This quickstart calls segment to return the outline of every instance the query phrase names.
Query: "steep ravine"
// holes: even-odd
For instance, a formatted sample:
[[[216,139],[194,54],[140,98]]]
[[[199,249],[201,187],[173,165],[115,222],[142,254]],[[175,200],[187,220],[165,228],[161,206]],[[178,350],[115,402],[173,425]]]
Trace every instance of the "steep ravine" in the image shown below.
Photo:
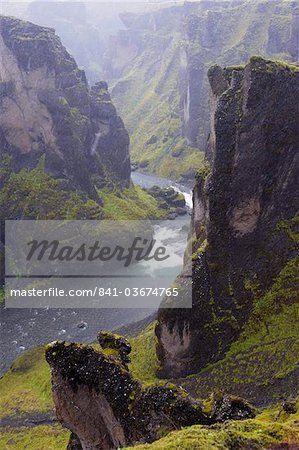
[[[255,57],[243,68],[213,66],[209,72],[213,101],[211,138],[208,146],[205,170],[197,178],[193,196],[193,310],[175,309],[160,309],[156,329],[159,362],[155,358],[154,323],[133,340],[133,361],[130,365],[131,344],[120,336],[109,333],[98,333],[99,346],[55,342],[46,347],[46,359],[51,368],[53,397],[59,421],[72,432],[68,449],[96,450],[117,448],[152,442],[152,449],[175,448],[191,449],[219,448],[223,450],[253,448],[259,450],[294,449],[298,448],[296,343],[298,284],[298,243],[297,226],[298,194],[296,180],[298,169],[298,123],[299,69],[295,67]],[[155,376],[155,367],[160,376],[171,377],[176,386],[168,381],[153,385],[145,375]],[[239,397],[229,395],[242,394],[260,408],[285,401],[261,412]],[[141,383],[132,373],[138,362],[153,373],[144,374],[139,369]],[[140,343],[136,353],[136,339]],[[181,429],[169,433],[179,425]]]
[[[110,333],[99,333],[97,345],[82,344],[96,339],[96,331],[118,327],[145,314],[142,310],[111,311],[97,316],[94,311],[54,310],[3,312],[5,365],[18,353],[22,353],[0,381],[6,389],[1,400],[1,416],[17,430],[5,427],[0,446],[15,445],[37,449],[65,449],[68,441],[68,450],[100,450],[133,446],[156,449],[218,449],[295,450],[298,446],[298,406],[294,400],[297,391],[298,285],[298,194],[299,70],[296,66],[254,57],[244,66],[222,67],[214,64],[207,73],[210,83],[211,127],[204,163],[197,147],[192,154],[198,164],[193,199],[193,254],[185,251],[185,264],[193,265],[193,310],[160,309],[157,322],[132,339],[133,355],[130,363],[131,344],[125,339]],[[11,218],[55,218],[60,217],[101,218],[112,194],[117,198],[115,213],[122,212],[118,200],[126,200],[131,188],[128,134],[110,99],[106,83],[101,82],[89,89],[85,77],[52,30],[4,17],[2,49],[5,58],[1,75],[1,99],[5,114],[0,114],[2,179],[1,194],[6,193],[2,214],[16,204]],[[228,2],[209,2],[194,6],[200,17],[188,16],[208,48],[210,31],[218,22],[218,8],[225,10]],[[291,26],[275,27],[276,21],[267,29],[271,53],[286,48],[292,56],[296,36],[293,16]],[[179,254],[182,262],[188,215],[164,224],[163,235],[179,236]],[[52,421],[53,408],[48,367],[45,362],[43,347],[23,353],[29,347],[53,339],[62,339],[46,346],[46,359],[51,369],[53,394],[58,420],[72,432],[71,436]],[[257,1],[254,12],[273,12],[281,18],[285,16],[285,7],[279,0],[274,7]],[[281,403],[261,413],[246,401],[232,394],[241,395],[259,407]],[[188,88],[187,117],[199,86],[195,83],[193,94]],[[157,30],[166,17],[159,13],[149,25]],[[50,192],[53,203],[32,206]],[[242,0],[236,3],[235,13],[251,4]],[[157,143],[153,133],[145,145],[149,149]],[[125,19],[129,27],[137,25],[133,14]],[[25,191],[24,202],[19,204],[14,194]],[[173,183],[147,175],[155,184]],[[153,385],[157,375],[171,379]],[[259,39],[259,26],[249,30]],[[167,134],[171,144],[178,129]],[[297,4],[285,2],[288,13]],[[136,173],[132,180],[142,180],[142,175]],[[82,343],[64,343],[73,339]],[[200,116],[195,107],[195,121]],[[35,192],[37,185],[45,190]],[[25,203],[29,196],[34,203]],[[206,13],[202,24],[201,12]],[[181,121],[174,124],[181,129]]]
[[[4,373],[16,358],[35,347],[56,339],[64,339],[68,341],[76,341],[86,343],[92,342],[97,332],[101,330],[114,330],[130,323],[139,321],[153,313],[153,309],[103,309],[96,312],[92,309],[47,309],[0,309],[1,321],[1,356],[0,374]],[[172,248],[178,256],[182,268],[183,262],[183,257],[187,239],[188,229],[190,222],[190,215],[178,216],[175,220],[163,220],[155,231],[157,240],[167,241],[168,248]],[[168,187],[173,183],[169,180],[142,174],[134,173],[132,178],[135,185],[147,188],[157,185],[161,187]],[[180,185],[179,187],[185,194],[187,203],[190,197],[190,190]],[[169,243],[169,235],[173,235],[173,242]]]

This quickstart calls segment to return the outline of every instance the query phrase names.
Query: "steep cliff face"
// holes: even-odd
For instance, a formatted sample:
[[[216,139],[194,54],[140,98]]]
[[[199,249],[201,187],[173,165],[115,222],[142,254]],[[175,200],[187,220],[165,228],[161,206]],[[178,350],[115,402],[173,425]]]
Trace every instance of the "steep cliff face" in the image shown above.
[[[107,54],[107,77],[114,83],[113,98],[132,136],[132,159],[139,164],[143,170],[154,171],[158,174],[177,178],[183,175],[191,180],[201,163],[199,149],[204,150],[209,132],[208,84],[207,71],[212,64],[245,64],[252,55],[259,55],[292,62],[298,60],[298,3],[291,1],[262,1],[250,2],[241,0],[237,2],[217,1],[187,2],[181,6],[166,8],[159,11],[140,15],[131,14],[121,16],[127,29],[122,31],[115,37]]]
[[[79,70],[74,59],[69,55],[52,29],[42,27],[8,17],[0,17],[1,30],[0,43],[1,49],[0,84],[1,88],[0,147],[2,162],[6,156],[12,157],[11,169],[17,172],[23,168],[33,169],[44,154],[45,160],[45,172],[52,177],[65,180],[69,187],[79,189],[97,200],[97,195],[94,185],[105,183],[109,180],[118,183],[122,186],[128,186],[130,181],[129,138],[123,124],[111,102],[105,82],[98,84],[89,91],[84,71]]]
[[[186,73],[187,83],[183,94],[184,98],[185,110],[183,125],[184,133],[188,140],[204,148],[209,131],[208,92],[208,80],[206,74],[209,66],[216,62],[221,65],[232,64],[245,64],[252,55],[259,55],[287,61],[294,61],[298,59],[299,45],[298,36],[295,30],[298,19],[298,3],[290,1],[271,2],[267,1],[247,2],[212,2],[205,2],[188,15],[186,27],[186,57],[188,62]]]
[[[287,371],[281,378],[294,375],[292,362],[287,368],[288,350],[284,352],[277,351],[275,362],[269,362],[271,358],[266,345],[272,340],[272,350],[277,339],[290,349],[296,343],[289,327],[282,329],[286,314],[293,314],[298,295],[297,257],[298,243],[298,198],[299,68],[254,57],[244,68],[236,67],[224,69],[215,65],[208,71],[211,88],[212,126],[207,154],[209,159],[210,169],[198,177],[194,191],[193,306],[193,310],[160,310],[157,331],[159,342],[158,350],[162,366],[161,374],[178,376],[192,373],[222,358],[233,342],[238,340],[241,332],[241,348],[248,346],[247,352],[256,355],[249,370],[256,368],[256,377],[265,365],[264,382],[269,376],[274,379],[283,366]],[[294,387],[290,380],[289,386],[278,383],[273,391],[292,391]],[[259,388],[257,382],[249,394],[254,397]],[[258,354],[263,343],[265,352]],[[235,357],[242,359],[236,348]],[[224,382],[219,374],[218,385]],[[251,348],[248,342],[251,338]]]

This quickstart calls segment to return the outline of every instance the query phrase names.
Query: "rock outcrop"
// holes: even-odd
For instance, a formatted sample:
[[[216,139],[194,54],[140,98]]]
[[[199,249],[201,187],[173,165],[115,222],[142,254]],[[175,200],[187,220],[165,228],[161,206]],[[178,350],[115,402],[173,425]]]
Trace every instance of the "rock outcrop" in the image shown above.
[[[67,450],[111,450],[141,442],[151,442],[172,430],[195,424],[207,425],[231,419],[236,420],[255,417],[255,413],[252,407],[241,399],[220,395],[214,398],[211,416],[203,412],[203,405],[189,396],[184,390],[173,385],[160,385],[144,386],[132,377],[127,368],[127,359],[122,359],[131,349],[127,340],[111,333],[101,332],[98,336],[102,351],[91,346],[56,341],[48,345],[46,351],[46,358],[51,368],[53,397],[57,416],[61,423],[72,431]]]
[[[84,71],[79,70],[75,61],[62,45],[54,30],[12,18],[1,16],[0,21],[1,34],[0,39],[1,54],[0,77],[1,110],[0,117],[0,142],[1,160],[7,155],[13,158],[12,169],[17,172],[24,167],[31,169],[35,167],[43,154],[45,158],[45,172],[52,177],[62,179],[71,187],[84,192],[89,196],[97,200],[97,194],[94,186],[113,181],[127,187],[130,181],[129,138],[122,122],[111,102],[106,83],[98,83],[89,90]]]
[[[106,450],[116,449],[140,441],[148,442],[155,440],[158,435],[181,426],[186,426],[198,423],[207,424],[211,421],[202,411],[201,404],[191,398],[183,391],[174,387],[166,387],[160,386],[144,387],[131,376],[119,359],[117,349],[110,349],[110,356],[106,356],[104,352],[95,350],[90,346],[54,342],[47,347],[46,358],[51,367],[53,394],[57,416],[61,423],[73,432],[69,449],[79,448],[80,444],[83,450]]]
[[[250,320],[252,333],[266,325],[266,337],[269,333],[267,322],[286,307],[290,307],[298,300],[297,254],[299,197],[298,193],[299,145],[299,68],[254,56],[245,67],[233,67],[225,69],[215,65],[209,70],[209,78],[211,87],[212,125],[207,154],[207,170],[198,175],[194,191],[193,238],[193,310],[160,310],[157,331],[159,342],[158,352],[162,366],[161,374],[165,376],[183,376],[197,371],[223,357],[232,342],[236,341]],[[291,380],[284,386],[282,380],[274,380],[276,395],[285,390],[290,395],[295,386]],[[258,395],[258,383],[251,391],[252,396]],[[286,345],[292,345],[292,338],[286,338]],[[275,340],[280,331],[276,327]]]

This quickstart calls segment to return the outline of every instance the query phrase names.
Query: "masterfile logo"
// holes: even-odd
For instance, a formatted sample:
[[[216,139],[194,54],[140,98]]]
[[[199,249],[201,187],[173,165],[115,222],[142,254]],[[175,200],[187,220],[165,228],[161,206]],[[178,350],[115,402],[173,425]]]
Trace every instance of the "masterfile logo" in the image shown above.
[[[183,273],[186,280],[185,287],[190,285],[190,290],[184,288],[184,296],[180,295],[179,289],[173,282],[182,269],[182,256],[178,256],[166,240],[155,239],[158,223],[147,221],[39,221],[25,220],[23,221],[6,221],[6,242],[5,247],[6,307],[101,308],[156,308],[164,305],[164,300],[168,298],[167,307],[192,307],[191,284],[191,273]]]

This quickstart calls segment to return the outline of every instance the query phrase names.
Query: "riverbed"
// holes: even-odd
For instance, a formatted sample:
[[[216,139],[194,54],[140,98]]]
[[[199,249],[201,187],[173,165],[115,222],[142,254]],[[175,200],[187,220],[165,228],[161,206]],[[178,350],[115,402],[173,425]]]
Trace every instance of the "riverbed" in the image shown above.
[[[1,354],[0,373],[4,372],[11,364],[16,357],[33,347],[47,343],[57,339],[70,340],[86,343],[94,341],[99,330],[112,330],[122,326],[142,319],[153,313],[153,309],[146,308],[122,309],[53,309],[49,308],[37,309],[11,309],[1,308],[1,317],[0,330],[1,336]],[[190,215],[180,216],[173,220],[166,220],[154,225],[155,234],[154,238],[163,244],[164,242],[171,246],[177,257],[175,267],[168,268],[174,280],[176,274],[181,270],[184,252],[186,245]],[[172,187],[185,195],[187,205],[192,208],[192,195],[191,190],[171,180],[150,175],[132,172],[133,184],[148,188],[154,185],[161,187]]]

